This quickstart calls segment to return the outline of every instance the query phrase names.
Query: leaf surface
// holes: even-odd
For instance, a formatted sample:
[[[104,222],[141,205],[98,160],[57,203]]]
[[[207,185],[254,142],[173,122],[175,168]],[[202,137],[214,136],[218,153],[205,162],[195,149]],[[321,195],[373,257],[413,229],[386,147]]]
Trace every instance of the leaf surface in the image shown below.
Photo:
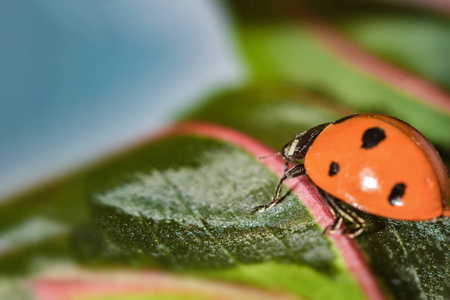
[[[96,195],[93,200],[93,227],[107,247],[97,254],[87,251],[83,254],[90,260],[115,260],[143,266],[147,265],[171,269],[185,270],[192,274],[249,283],[266,289],[281,290],[314,299],[339,299],[343,294],[348,299],[361,297],[361,291],[337,254],[333,245],[295,195],[290,192],[286,197],[284,205],[265,214],[254,216],[249,214],[250,207],[269,200],[277,178],[253,157],[234,146],[203,137],[183,136],[157,143],[147,150],[148,164],[135,171],[126,182]]]
[[[445,218],[434,221],[416,222],[398,221],[365,214],[360,211],[354,211],[365,219],[368,226],[364,233],[356,239],[367,255],[371,268],[380,279],[385,287],[398,299],[420,299],[444,297],[450,293],[450,288],[446,283],[450,278],[450,218]],[[209,104],[205,103],[197,112],[193,112],[189,117],[192,120],[203,120],[214,114],[215,107],[224,106],[228,103],[239,99],[239,91],[235,91],[230,98],[213,97]],[[248,122],[246,118],[242,118],[234,106],[230,106],[226,123],[255,136],[259,133],[254,133],[252,124],[257,123],[257,121]],[[280,132],[268,130],[261,139],[274,142],[278,140],[278,149],[287,142]],[[287,131],[299,127],[298,132],[304,131],[294,118],[281,120]],[[297,104],[286,98],[281,97],[273,101],[272,106],[277,102],[290,102],[294,111]],[[251,106],[258,94],[256,92],[253,97],[247,97],[246,104]],[[249,91],[241,90],[244,95]],[[258,110],[257,103],[254,110]],[[440,154],[446,155],[447,151]],[[251,112],[251,108],[246,108]]]
[[[40,267],[48,268],[61,258],[91,266],[122,265],[168,269],[193,275],[250,284],[261,289],[284,292],[309,299],[363,299],[363,293],[355,277],[349,270],[335,246],[294,193],[288,191],[283,205],[264,214],[253,216],[249,214],[250,207],[269,201],[278,178],[253,156],[234,145],[210,137],[202,136],[202,130],[196,135],[189,134],[157,142],[145,143],[121,154],[110,160],[71,176],[49,188],[23,198],[13,199],[5,206],[9,209],[28,203],[37,209],[34,214],[26,210],[10,216],[1,236],[3,240],[12,240],[16,251],[0,254],[0,262],[9,269],[3,267],[2,272],[18,272],[14,269],[20,262],[22,269],[37,272],[35,262],[45,258],[48,262]],[[69,218],[65,221],[51,209],[63,205],[67,200],[64,196],[75,187],[85,187],[78,195],[89,195],[77,199],[79,209],[87,209],[86,214],[91,218]],[[29,236],[20,234],[32,214],[43,226],[35,226],[36,233]],[[56,247],[57,251],[50,251],[55,245],[51,237],[57,233],[63,245],[70,244],[72,248]],[[15,240],[7,237],[15,235],[23,238]],[[51,226],[58,218],[60,223]],[[36,251],[35,243],[42,251]]]
[[[340,234],[322,235],[323,228],[329,225],[329,215],[316,211],[305,193],[297,193],[300,188],[313,190],[311,183],[304,177],[285,190],[283,203],[263,214],[249,216],[249,208],[269,201],[282,168],[274,174],[255,157],[269,153],[249,153],[240,148],[239,143],[200,132],[188,132],[156,141],[145,141],[104,161],[87,167],[27,194],[0,203],[0,274],[7,277],[12,275],[33,276],[61,262],[101,269],[117,267],[158,268],[195,276],[248,284],[263,291],[273,291],[310,299],[379,299],[382,295],[365,287],[377,285],[372,276],[364,276],[354,270],[368,271],[357,245]],[[300,11],[294,10],[295,18],[291,19],[289,9],[251,2],[237,5],[235,0],[232,5],[241,48],[256,84],[218,94],[184,115],[183,119],[221,124],[244,132],[277,149],[297,134],[318,124],[332,121],[354,112],[378,112],[395,115],[421,130],[439,149],[444,159],[450,157],[450,116],[444,108],[401,86],[389,83],[337,51]],[[397,299],[445,299],[450,293],[450,219],[424,222],[404,222],[379,218],[359,212],[366,220],[369,228],[356,240],[365,253],[371,269],[378,277],[386,292]],[[336,21],[353,40],[385,59],[446,86],[446,74],[430,56],[424,62],[416,59],[424,53],[418,48],[403,57],[393,50],[409,46],[397,39],[407,24],[430,24],[419,34],[437,40],[446,33],[446,27],[418,17],[395,21],[378,15],[366,20],[348,19],[348,23]],[[1,289],[13,281],[0,282],[0,296],[23,295],[13,289]],[[440,41],[438,54],[447,48],[445,41]],[[332,38],[340,31],[333,27]],[[418,81],[428,87],[426,79]],[[416,33],[408,28],[407,35]]]
[[[355,50],[335,29],[325,24],[323,20],[311,20],[304,8],[291,1],[267,1],[257,9],[252,9],[257,4],[250,2],[229,1],[232,14],[236,15],[236,29],[239,39],[241,51],[255,80],[289,82],[316,91],[358,112],[373,112],[389,114],[406,121],[421,131],[436,145],[446,150],[450,150],[450,133],[449,96],[420,78],[414,84],[410,84],[408,89],[404,83],[411,79],[402,71],[394,72],[404,74],[391,79],[395,82],[388,81],[376,71],[385,68],[383,63],[378,64],[359,50]],[[443,106],[437,106],[424,98],[429,97],[435,99]],[[419,84],[423,87],[416,93],[411,93]],[[350,47],[354,56],[345,54]],[[387,77],[391,71],[382,71]]]
[[[352,15],[343,13],[336,21],[340,28],[356,42],[372,52],[404,68],[431,80],[448,90],[450,89],[450,64],[447,58],[450,51],[450,23],[448,19],[416,12],[382,11],[370,14],[363,12],[353,11]]]

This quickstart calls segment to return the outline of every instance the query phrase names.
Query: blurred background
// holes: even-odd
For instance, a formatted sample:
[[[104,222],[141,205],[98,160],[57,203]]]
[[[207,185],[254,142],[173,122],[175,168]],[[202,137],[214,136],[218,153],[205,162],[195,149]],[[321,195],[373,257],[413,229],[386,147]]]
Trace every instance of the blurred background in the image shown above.
[[[54,0],[0,0],[0,299],[33,299],[41,281],[57,294],[64,291],[64,275],[72,273],[74,285],[84,278],[88,287],[101,272],[108,278],[112,267],[132,284],[137,277],[134,268],[145,269],[146,277],[140,282],[144,287],[169,273],[194,269],[202,276],[254,285],[266,296],[268,285],[304,299],[365,299],[352,271],[344,265],[335,245],[292,192],[289,203],[258,217],[247,214],[251,206],[270,198],[278,177],[235,146],[210,139],[185,136],[154,142],[145,142],[163,127],[178,121],[201,121],[226,126],[250,136],[277,150],[297,133],[353,113],[384,113],[404,120],[422,132],[434,145],[446,163],[450,166],[450,3],[446,0],[385,0],[381,1],[197,0],[183,1]],[[367,265],[395,299],[443,299],[450,294],[448,249],[450,218],[421,222],[401,222],[358,212],[365,218],[369,229],[356,240],[368,260]],[[169,277],[168,291],[181,282]],[[214,299],[223,292],[212,288]],[[14,298],[25,291],[30,297]],[[47,273],[56,270],[47,282]],[[240,163],[244,157],[249,167]]]
[[[32,2],[20,0],[0,3],[0,34],[3,38],[0,59],[0,198],[97,159],[123,145],[131,144],[155,130],[213,92],[233,86],[242,86],[249,78],[253,82],[280,82],[292,84],[343,106],[342,112],[379,112],[394,115],[425,131],[425,135],[446,152],[450,149],[450,142],[445,137],[448,125],[450,73],[448,55],[450,47],[448,14],[450,10],[447,1],[391,1],[375,2],[341,1],[337,5],[331,1],[303,1],[304,10],[292,9],[292,2],[254,1],[249,2],[192,0],[187,3],[160,1],[63,1],[41,0]],[[293,25],[299,30],[293,33]],[[439,120],[432,124],[428,120]]]
[[[184,2],[160,1],[63,1],[41,0],[32,2],[20,0],[0,2],[0,34],[2,41],[0,60],[0,198],[86,163],[125,144],[134,142],[161,126],[200,98],[218,88],[236,83],[243,78],[243,69],[238,63],[233,45],[229,21],[220,2],[203,0]]]

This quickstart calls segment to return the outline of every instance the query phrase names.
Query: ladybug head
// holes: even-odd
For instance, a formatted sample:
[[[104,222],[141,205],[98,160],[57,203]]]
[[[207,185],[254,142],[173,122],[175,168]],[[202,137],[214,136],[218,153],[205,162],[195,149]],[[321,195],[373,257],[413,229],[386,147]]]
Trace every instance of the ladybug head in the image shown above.
[[[317,136],[327,127],[332,123],[326,123],[314,127],[297,135],[294,139],[290,141],[282,147],[281,154],[283,158],[287,161],[294,162],[298,162],[303,159]]]
[[[308,138],[305,138],[305,133],[300,133],[302,134],[297,135],[294,139],[290,141],[282,147],[281,152],[282,157],[287,161],[296,162],[304,158],[311,144]]]

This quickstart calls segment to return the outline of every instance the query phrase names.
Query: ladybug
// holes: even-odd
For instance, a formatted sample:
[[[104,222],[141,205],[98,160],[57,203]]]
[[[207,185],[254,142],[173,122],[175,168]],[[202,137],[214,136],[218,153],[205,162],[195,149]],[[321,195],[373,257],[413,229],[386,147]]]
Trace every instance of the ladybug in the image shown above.
[[[364,229],[365,221],[355,213],[342,206],[340,200],[366,213],[388,218],[412,221],[427,220],[443,216],[450,216],[450,207],[447,201],[450,197],[447,169],[438,153],[429,141],[418,131],[408,124],[396,118],[380,114],[355,114],[340,119],[334,122],[319,125],[298,135],[284,146],[279,153],[286,162],[285,172],[278,182],[272,201],[264,205],[254,207],[250,213],[263,212],[279,203],[283,181],[306,174],[314,183],[335,217],[334,223],[325,230],[335,231],[345,219],[354,225],[354,229],[348,232],[349,237],[357,237]],[[294,162],[295,166],[289,169],[289,164]]]

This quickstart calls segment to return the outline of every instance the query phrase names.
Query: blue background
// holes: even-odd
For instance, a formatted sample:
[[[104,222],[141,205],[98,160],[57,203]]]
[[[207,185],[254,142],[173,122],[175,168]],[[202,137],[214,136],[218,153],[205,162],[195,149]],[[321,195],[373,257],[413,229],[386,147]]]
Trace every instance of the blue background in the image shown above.
[[[212,0],[156,1],[132,0],[128,1],[60,0],[3,0],[0,5],[0,136],[0,197],[16,192],[96,159],[109,152],[146,136],[208,93],[226,85],[238,83],[244,75],[233,49],[229,23],[222,7]]]

